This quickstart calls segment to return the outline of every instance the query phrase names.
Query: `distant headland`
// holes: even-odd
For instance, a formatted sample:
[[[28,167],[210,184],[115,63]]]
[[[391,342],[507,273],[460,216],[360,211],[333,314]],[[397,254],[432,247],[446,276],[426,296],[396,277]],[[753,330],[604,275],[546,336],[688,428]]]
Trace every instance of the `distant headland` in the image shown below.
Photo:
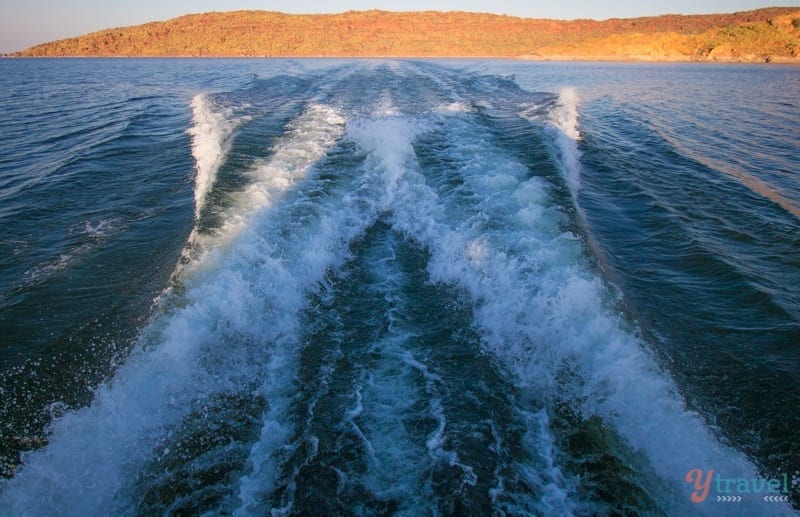
[[[800,63],[800,6],[711,15],[676,15],[599,21],[582,19],[569,21],[520,18],[501,15],[460,12],[420,12],[352,11],[339,14],[295,15],[261,11],[214,12],[188,15],[166,21],[106,30],[35,46],[6,57],[487,57],[547,60],[775,62]]]

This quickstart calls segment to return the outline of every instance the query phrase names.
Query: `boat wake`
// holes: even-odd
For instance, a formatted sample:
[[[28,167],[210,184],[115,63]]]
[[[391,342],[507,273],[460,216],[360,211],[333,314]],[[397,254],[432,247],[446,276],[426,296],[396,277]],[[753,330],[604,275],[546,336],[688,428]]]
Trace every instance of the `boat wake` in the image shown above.
[[[615,291],[594,271],[568,204],[579,202],[581,159],[577,92],[529,93],[507,78],[455,73],[430,65],[363,63],[330,74],[330,84],[290,89],[282,102],[278,82],[266,78],[244,92],[195,96],[192,134],[196,171],[196,225],[174,280],[177,289],[164,297],[128,361],[95,394],[92,404],[55,420],[48,446],[26,454],[18,475],[2,484],[0,507],[13,514],[43,514],[67,509],[75,515],[220,512],[240,515],[345,512],[419,514],[435,507],[440,513],[601,514],[632,508],[641,514],[703,511],[689,500],[693,488],[683,480],[689,469],[714,467],[738,478],[758,477],[750,460],[718,441],[701,417],[688,409],[668,373],[662,370],[635,328],[619,312]],[[267,96],[288,109],[264,110]]]

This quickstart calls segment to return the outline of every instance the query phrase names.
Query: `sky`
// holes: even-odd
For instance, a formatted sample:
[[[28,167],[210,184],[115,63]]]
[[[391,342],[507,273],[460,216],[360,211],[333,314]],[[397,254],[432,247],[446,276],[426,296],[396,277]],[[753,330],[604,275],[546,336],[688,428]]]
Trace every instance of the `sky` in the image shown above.
[[[22,50],[36,44],[79,35],[102,29],[142,24],[151,21],[159,21],[191,13],[255,9],[291,13],[333,13],[354,10],[380,9],[393,11],[454,10],[496,13],[524,17],[566,19],[587,18],[601,19],[645,16],[663,14],[693,14],[740,11],[769,6],[800,6],[800,0],[618,0],[611,2],[601,2],[597,0],[509,0],[409,0],[390,2],[382,0],[140,0],[133,2],[114,0],[0,0],[0,53]]]

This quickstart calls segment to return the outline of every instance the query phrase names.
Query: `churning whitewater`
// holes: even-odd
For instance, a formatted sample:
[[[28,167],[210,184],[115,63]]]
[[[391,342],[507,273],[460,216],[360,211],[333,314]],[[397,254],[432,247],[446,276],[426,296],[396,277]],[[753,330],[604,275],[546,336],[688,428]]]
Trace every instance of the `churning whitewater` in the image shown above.
[[[525,91],[510,77],[456,73],[427,63],[359,63],[259,79],[235,91],[198,94],[191,102],[191,150],[195,164],[195,224],[182,255],[131,355],[95,393],[92,403],[56,419],[47,446],[26,454],[16,475],[1,486],[0,513],[14,515],[263,514],[600,514],[623,508],[639,513],[719,512],[719,507],[692,505],[686,470],[709,465],[731,477],[753,479],[760,475],[748,458],[719,440],[698,413],[687,409],[679,390],[633,321],[623,313],[618,292],[604,277],[585,232],[581,208],[580,95],[573,87],[555,93]],[[777,503],[769,511],[790,513]]]

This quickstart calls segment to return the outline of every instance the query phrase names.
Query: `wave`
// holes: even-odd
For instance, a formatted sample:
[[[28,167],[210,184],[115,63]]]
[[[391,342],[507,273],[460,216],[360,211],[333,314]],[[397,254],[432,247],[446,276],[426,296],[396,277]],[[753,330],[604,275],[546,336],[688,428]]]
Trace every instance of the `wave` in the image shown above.
[[[373,105],[354,116],[332,99],[315,98],[244,172],[245,183],[218,205],[208,206],[219,169],[224,165],[236,128],[249,119],[244,111],[216,108],[206,95],[195,97],[192,133],[197,172],[195,196],[196,225],[187,246],[191,267],[178,267],[182,289],[166,299],[138,340],[136,350],[111,381],[98,389],[91,405],[55,420],[49,446],[25,455],[23,468],[1,487],[0,507],[16,514],[44,514],[67,510],[78,515],[182,512],[200,497],[212,508],[239,515],[302,511],[296,496],[305,466],[324,457],[327,440],[351,453],[351,468],[324,465],[337,494],[357,475],[360,496],[401,503],[383,507],[411,515],[438,503],[444,512],[481,483],[492,510],[517,514],[603,513],[602,507],[586,495],[564,439],[563,407],[581,423],[599,421],[602,431],[619,438],[631,471],[642,476],[634,482],[667,513],[694,512],[684,478],[689,469],[711,467],[732,477],[757,478],[756,468],[745,456],[721,443],[700,416],[687,408],[675,385],[619,311],[612,289],[589,268],[579,237],[567,231],[568,210],[560,206],[553,184],[488,135],[508,119],[525,126],[521,116],[543,131],[576,205],[580,187],[579,100],[574,88],[562,90],[554,104],[536,107],[469,101],[455,95],[426,92],[434,101],[427,113],[398,101],[403,96],[389,88],[376,91]],[[475,451],[457,445],[466,417],[448,405],[452,399],[478,395],[454,391],[447,364],[427,355],[411,318],[435,304],[467,313],[464,332],[475,331],[477,351],[464,361],[487,368],[499,379],[492,388],[504,391],[501,404],[482,418],[490,440]],[[311,388],[301,384],[314,325],[340,320],[350,309],[325,302],[337,282],[360,285],[343,296],[371,292],[364,314],[382,321],[377,337],[348,344],[348,335],[320,332],[323,365]],[[445,286],[448,299],[426,300],[415,308],[400,257],[417,249],[426,285]],[[342,357],[355,372],[342,393],[330,386]],[[315,412],[330,411],[337,423],[328,435],[312,430]],[[204,228],[197,219],[206,207],[220,213],[220,225]],[[336,397],[337,413],[319,401],[332,392]],[[346,267],[357,260],[366,270],[362,279]],[[535,132],[513,126],[515,138],[532,138]],[[92,224],[85,231],[101,237],[108,228]],[[485,98],[510,81],[493,81]],[[517,440],[509,445],[503,438],[517,432]]]
[[[416,159],[413,144],[417,136],[431,129],[428,125],[399,118],[378,118],[348,127],[348,134],[367,155],[367,162],[382,172],[386,187],[382,206],[391,211],[390,223],[410,239],[420,242],[433,253],[428,268],[432,281],[443,281],[462,286],[466,277],[456,273],[456,277],[440,275],[439,268],[446,267],[468,275],[471,265],[463,261],[464,256],[458,256],[464,252],[471,253],[473,257],[479,257],[485,250],[479,241],[466,242],[465,236],[449,228],[443,221],[447,219],[444,215],[443,207],[433,192],[425,186],[425,181],[417,170]],[[528,477],[532,475],[537,479],[530,481],[531,485],[544,487],[549,496],[539,503],[540,509],[547,508],[553,511],[567,512],[570,507],[567,501],[568,488],[563,484],[563,477],[551,456],[546,463],[547,467],[537,472],[527,472]],[[533,431],[538,438],[532,440],[535,450],[527,451],[536,458],[548,451],[539,447],[542,441],[546,441],[550,431],[541,419],[536,423],[545,427]],[[442,431],[446,422],[442,421],[440,428],[428,441],[429,448],[435,446],[442,441],[437,437]],[[500,299],[504,299],[503,293],[491,293]]]
[[[559,94],[557,107],[550,112],[550,124],[547,126],[553,136],[558,149],[564,175],[575,201],[580,187],[580,161],[581,153],[578,148],[578,141],[581,139],[578,120],[578,114],[579,98],[577,92],[574,88],[563,88]]]
[[[585,420],[596,414],[619,433],[634,451],[644,453],[655,472],[670,485],[671,493],[662,499],[669,505],[689,500],[683,478],[690,467],[710,465],[743,478],[757,478],[757,470],[743,455],[721,444],[697,414],[688,410],[673,383],[624,323],[608,301],[613,298],[601,281],[582,266],[581,249],[575,237],[558,229],[558,219],[532,216],[549,212],[553,205],[545,185],[537,178],[525,178],[524,167],[512,164],[503,167],[501,158],[472,135],[469,141],[453,141],[453,155],[472,165],[462,168],[462,180],[469,185],[474,206],[446,212],[447,195],[443,200],[415,167],[413,137],[427,128],[397,120],[382,120],[364,125],[349,133],[368,154],[368,158],[384,171],[391,187],[392,224],[409,238],[422,243],[432,253],[428,268],[432,281],[458,285],[470,295],[487,350],[509,370],[519,388],[533,389],[551,403],[562,399],[575,406]],[[547,511],[569,512],[569,487],[560,482],[561,472],[552,457],[549,468],[538,471],[540,485],[551,486],[556,506]],[[562,102],[573,112],[572,96],[562,94]],[[561,149],[574,150],[574,141],[571,137]],[[573,115],[557,119],[574,123]]]
[[[326,270],[347,256],[347,239],[338,240],[349,223],[357,234],[365,223],[361,216],[322,218],[314,233],[292,236],[302,242],[282,243],[299,254],[287,264],[279,235],[269,210],[250,217],[251,231],[242,233],[214,262],[187,276],[186,291],[162,303],[170,303],[143,332],[131,357],[117,371],[112,382],[99,387],[90,406],[65,415],[54,423],[47,448],[24,455],[24,468],[3,486],[0,505],[15,514],[59,512],[65,508],[75,514],[89,515],[111,513],[126,514],[137,489],[135,481],[152,464],[171,452],[163,437],[190,416],[200,400],[208,402],[225,394],[252,393],[269,401],[269,410],[264,414],[263,435],[279,441],[280,414],[290,398],[297,335],[297,313],[304,304],[305,293],[317,287]],[[244,212],[251,213],[297,181],[324,152],[321,148],[333,144],[331,133],[315,124],[322,119],[341,126],[342,118],[331,119],[331,110],[314,107],[287,128],[286,136],[275,147],[272,159],[255,169],[257,180],[245,194]],[[255,462],[254,478],[262,478],[266,469],[263,459]]]
[[[229,194],[226,206],[216,207],[222,214],[220,227],[206,229],[195,227],[190,235],[184,254],[184,265],[189,264],[193,268],[210,268],[221,256],[217,253],[208,253],[214,250],[222,251],[246,229],[259,211],[270,209],[282,196],[298,182],[302,180],[315,163],[321,160],[342,135],[345,119],[333,108],[323,104],[310,104],[307,109],[286,125],[284,134],[276,140],[272,146],[269,158],[256,160],[246,174],[249,183],[243,190]],[[180,266],[176,273],[176,279],[185,276],[185,266]]]
[[[236,128],[250,119],[246,116],[236,116],[236,110],[232,107],[216,106],[209,94],[198,94],[192,99],[193,119],[193,126],[186,131],[192,136],[192,151],[196,165],[195,190],[195,213],[197,218],[206,202],[206,198],[215,183],[218,170],[223,163],[229,150],[232,136]]]

